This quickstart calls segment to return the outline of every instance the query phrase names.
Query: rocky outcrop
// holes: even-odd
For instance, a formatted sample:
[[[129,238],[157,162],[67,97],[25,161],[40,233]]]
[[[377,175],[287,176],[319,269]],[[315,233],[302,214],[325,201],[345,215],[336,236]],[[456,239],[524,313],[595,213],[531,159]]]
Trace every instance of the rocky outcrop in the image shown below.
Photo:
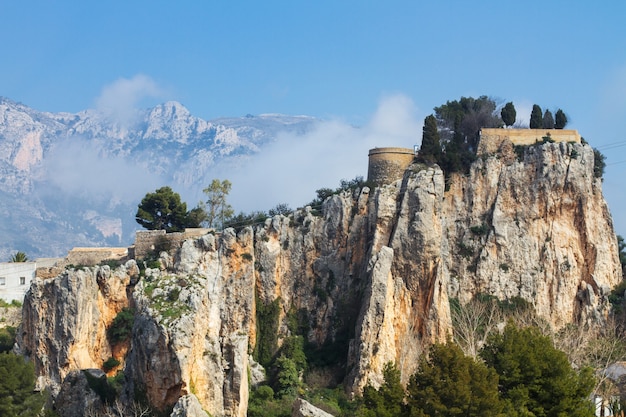
[[[333,417],[333,415],[326,412],[314,406],[305,400],[298,398],[294,401],[291,417]]]
[[[26,298],[19,347],[34,359],[40,386],[49,386],[54,393],[71,370],[99,367],[112,353],[105,334],[116,312],[126,305],[134,306],[135,318],[129,349],[123,356],[127,395],[138,394],[161,413],[180,408],[183,397],[215,416],[246,416],[249,384],[259,384],[258,365],[249,358],[261,342],[277,350],[285,338],[297,332],[306,337],[316,356],[323,355],[333,374],[349,391],[359,393],[366,384],[380,385],[384,364],[395,361],[405,382],[414,371],[424,347],[433,342],[444,340],[451,333],[450,298],[466,303],[479,293],[510,300],[522,299],[534,306],[540,316],[558,328],[573,321],[602,322],[608,310],[607,294],[621,277],[616,241],[609,213],[601,193],[601,181],[593,176],[593,152],[589,146],[565,143],[538,145],[517,150],[505,141],[496,154],[483,156],[472,167],[468,175],[445,178],[438,166],[411,165],[401,181],[374,189],[349,190],[326,200],[321,212],[306,207],[288,216],[274,216],[261,225],[188,239],[173,256],[162,253],[159,269],[146,269],[140,280],[133,261],[113,272],[104,267],[69,271],[52,280],[36,280]],[[279,312],[272,326],[259,326],[257,312],[276,305]],[[270,327],[275,334],[258,333]]]
[[[207,417],[207,413],[203,409],[197,398],[193,394],[189,394],[181,397],[177,402],[170,417]]]
[[[456,177],[451,182],[442,219],[445,227],[448,254],[445,258],[449,275],[450,294],[464,303],[478,293],[492,295],[500,299],[519,297],[531,303],[539,315],[558,328],[572,322],[597,320],[607,313],[606,295],[621,279],[616,238],[610,214],[601,192],[601,179],[594,177],[594,155],[591,146],[571,143],[548,143],[519,149],[520,157],[516,157],[511,148],[501,149],[501,153],[476,161],[467,177]]]
[[[126,290],[132,276],[138,272],[135,262],[130,260],[126,265],[113,271],[107,266],[66,271],[55,279],[43,280],[37,277],[32,283],[24,302],[22,321],[17,337],[19,352],[30,358],[34,362],[37,378],[37,390],[46,388],[54,395],[58,394],[62,381],[70,371],[94,368],[102,368],[105,361],[112,356],[112,349],[107,337],[106,331],[117,314],[125,307],[130,306]]]

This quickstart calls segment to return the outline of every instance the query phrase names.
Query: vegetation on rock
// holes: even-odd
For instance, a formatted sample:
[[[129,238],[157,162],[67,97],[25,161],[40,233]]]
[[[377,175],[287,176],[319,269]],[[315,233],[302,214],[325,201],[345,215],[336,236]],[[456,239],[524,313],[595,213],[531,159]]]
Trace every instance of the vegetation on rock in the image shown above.
[[[22,357],[11,353],[0,353],[0,416],[37,416],[41,413],[45,400],[44,393],[34,392],[35,384],[35,377],[33,364],[24,360]]]
[[[151,193],[147,193],[138,206],[137,212],[135,216],[137,223],[149,230],[164,230],[167,232],[183,231],[186,227],[199,227],[203,219],[203,210],[197,207],[188,213],[186,203],[182,202],[179,194],[175,192],[168,186],[164,186]]]
[[[134,310],[127,308],[123,308],[116,316],[107,331],[107,336],[112,344],[116,344],[121,343],[129,339],[131,334],[134,321]]]
[[[202,190],[207,197],[207,200],[204,206],[206,214],[206,223],[208,227],[213,228],[220,229],[224,228],[225,224],[234,214],[232,206],[227,203],[227,197],[232,187],[232,183],[228,180],[213,179],[210,185]]]

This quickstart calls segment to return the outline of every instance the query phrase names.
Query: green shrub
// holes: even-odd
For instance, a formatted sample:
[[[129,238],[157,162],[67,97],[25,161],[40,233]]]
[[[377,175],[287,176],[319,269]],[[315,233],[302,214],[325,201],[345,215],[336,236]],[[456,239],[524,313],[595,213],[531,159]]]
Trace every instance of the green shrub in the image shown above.
[[[487,224],[483,223],[480,225],[470,227],[470,231],[474,234],[480,236],[486,235],[489,231],[489,227]]]
[[[524,154],[527,147],[528,146],[520,145],[514,145],[514,151],[517,157],[517,159],[519,162],[523,162],[524,160]]]
[[[280,302],[280,298],[276,298],[272,303],[264,304],[257,295],[256,300],[257,337],[257,339],[253,355],[256,361],[266,368],[271,364],[274,354],[277,350]]]
[[[118,260],[108,259],[109,260],[105,260],[100,263],[101,266],[107,265],[108,266],[112,269],[114,269],[118,268],[121,264],[122,263]]]
[[[467,245],[462,242],[461,241],[458,245],[459,253],[463,258],[471,258],[474,254],[474,250],[471,246]]]
[[[112,323],[107,332],[109,339],[112,344],[117,344],[128,340],[131,334],[134,321],[134,311],[128,308],[123,308],[117,315],[114,319]]]
[[[11,326],[6,326],[8,327],[0,328],[0,353],[4,352],[8,352],[12,349],[14,344],[15,344],[15,340],[17,329]]]
[[[178,301],[178,300],[180,293],[180,289],[178,288],[174,288],[170,290],[167,297],[168,301],[173,302]]]
[[[10,303],[5,301],[5,300],[0,299],[0,308],[7,308],[16,307],[18,308],[22,307],[22,302],[21,302],[18,300],[12,300]]]
[[[594,152],[594,176],[597,178],[603,178],[603,175],[605,170],[606,164],[605,160],[606,158],[601,152],[594,148],[593,150]]]
[[[249,253],[245,253],[241,254],[241,256],[245,261],[251,261],[253,260],[253,256]]]
[[[500,269],[505,272],[508,272],[510,268],[509,269],[509,265],[505,263],[501,263],[499,266]]]
[[[112,357],[108,358],[103,364],[103,369],[106,373],[107,372],[116,367],[119,365],[120,365],[120,361]]]

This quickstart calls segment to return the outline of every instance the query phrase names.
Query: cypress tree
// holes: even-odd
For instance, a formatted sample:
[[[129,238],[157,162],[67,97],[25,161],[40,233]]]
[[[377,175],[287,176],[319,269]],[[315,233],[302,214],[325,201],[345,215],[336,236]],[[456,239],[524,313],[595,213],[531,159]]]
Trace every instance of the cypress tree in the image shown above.
[[[506,126],[511,126],[515,123],[516,115],[516,111],[514,106],[512,102],[508,102],[502,109],[501,112],[501,116],[503,121]]]
[[[550,112],[551,111],[546,109],[543,117],[543,121],[542,124],[544,129],[553,129],[555,125],[554,119],[552,113]]]
[[[439,132],[438,131],[436,118],[432,115],[427,116],[424,121],[422,141],[419,154],[419,159],[428,163],[436,163],[440,161],[441,157],[441,148]]]
[[[530,128],[533,129],[538,129],[542,128],[543,124],[543,119],[541,106],[534,104],[532,110],[530,117]]]
[[[567,117],[561,108],[556,111],[555,118],[555,128],[558,129],[562,129],[567,125],[568,121]]]

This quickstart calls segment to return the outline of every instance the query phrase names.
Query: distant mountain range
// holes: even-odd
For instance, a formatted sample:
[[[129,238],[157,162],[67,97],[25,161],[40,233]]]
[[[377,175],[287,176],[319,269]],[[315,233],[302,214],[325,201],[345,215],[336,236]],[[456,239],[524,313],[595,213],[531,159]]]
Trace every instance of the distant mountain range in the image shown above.
[[[27,253],[30,258],[64,256],[68,249],[77,246],[123,246],[131,243],[139,226],[133,221],[138,201],[147,192],[166,184],[173,184],[183,188],[203,187],[208,184],[209,169],[217,164],[233,163],[256,154],[283,132],[306,134],[318,121],[312,117],[269,114],[206,121],[194,116],[180,103],[171,101],[146,110],[138,110],[122,119],[106,112],[87,110],[75,114],[42,112],[0,96],[0,220],[0,261],[8,260],[11,254],[19,250]]]

